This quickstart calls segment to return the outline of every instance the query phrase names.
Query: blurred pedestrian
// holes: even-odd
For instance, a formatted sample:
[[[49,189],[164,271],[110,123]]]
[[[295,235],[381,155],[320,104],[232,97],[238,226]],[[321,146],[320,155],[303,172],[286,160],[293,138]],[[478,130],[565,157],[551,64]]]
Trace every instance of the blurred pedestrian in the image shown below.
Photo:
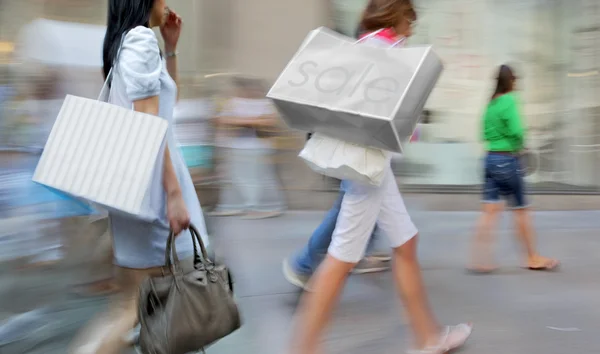
[[[395,279],[403,301],[415,339],[413,353],[426,354],[441,354],[456,349],[464,344],[471,332],[471,325],[465,324],[449,327],[440,327],[429,306],[417,257],[417,230],[406,209],[390,166],[381,185],[376,187],[345,179],[341,184],[345,191],[328,254],[319,267],[309,285],[311,292],[305,292],[300,305],[298,323],[293,342],[292,352],[299,354],[314,354],[318,352],[320,336],[323,331],[350,271],[362,257],[376,223],[388,238],[393,249]],[[370,34],[365,40],[365,45],[388,46],[412,35],[412,25],[417,16],[410,0],[370,0],[362,16],[361,29]]]
[[[210,215],[215,216],[226,216],[243,215],[249,219],[259,219],[279,216],[285,209],[285,203],[274,167],[272,158],[274,151],[270,141],[261,137],[277,126],[277,118],[275,109],[270,101],[265,96],[264,90],[259,80],[248,78],[237,77],[233,79],[235,91],[234,97],[229,99],[217,118],[217,122],[223,133],[217,143],[222,149],[225,163],[226,177],[229,183],[229,188],[223,188],[220,194],[218,205]]]
[[[75,235],[72,240],[69,248],[72,249],[73,256],[79,266],[80,275],[72,286],[71,293],[82,296],[102,296],[112,294],[118,291],[119,287],[113,275],[112,266],[114,255],[112,247],[112,238],[110,232],[109,220],[106,215],[101,214],[80,218],[73,218],[64,229],[71,232]]]
[[[521,115],[519,102],[515,87],[517,79],[511,67],[503,65],[499,68],[496,84],[496,88],[483,116],[483,136],[486,146],[487,154],[484,167],[484,186],[482,208],[482,214],[479,220],[472,246],[472,252],[470,270],[479,273],[489,273],[496,269],[491,250],[493,241],[492,232],[497,223],[503,207],[500,197],[506,198],[513,211],[517,231],[525,252],[525,265],[531,270],[555,270],[559,265],[558,260],[540,256],[537,251],[535,243],[535,234],[532,224],[532,219],[526,195],[526,190],[524,178],[524,169],[520,160],[520,155],[525,149],[525,129]]]
[[[344,192],[343,188],[340,188],[340,192],[338,197],[331,208],[326,215],[325,218],[313,233],[305,246],[283,261],[283,274],[287,281],[291,284],[306,290],[311,277],[327,253],[341,208]],[[385,271],[390,269],[390,262],[392,258],[389,252],[380,252],[379,250],[383,247],[382,236],[376,225],[365,252],[366,256],[352,269],[352,273],[363,274]],[[356,27],[355,35],[356,39],[360,38],[363,31],[360,25]],[[312,137],[312,133],[307,133],[307,140]],[[338,183],[342,181],[333,179]]]
[[[43,268],[54,266],[64,258],[64,237],[56,230],[57,222],[56,217],[63,201],[67,204],[71,203],[47,189],[35,183],[31,180],[54,121],[60,109],[61,100],[57,98],[60,94],[58,88],[58,75],[56,71],[41,65],[35,66],[31,64],[25,72],[29,75],[20,79],[21,96],[16,107],[10,112],[17,123],[8,128],[12,143],[24,151],[15,154],[15,158],[8,168],[3,171],[4,178],[13,181],[5,186],[0,186],[0,190],[9,187],[10,191],[8,203],[11,207],[13,216],[18,218],[29,217],[27,224],[31,229],[19,236],[18,240],[15,244],[15,253],[26,257],[26,261],[21,269]]]
[[[8,103],[12,100],[14,93],[14,89],[10,81],[10,77],[8,67],[4,66],[0,63],[0,146],[1,146],[7,143],[4,140],[4,136],[6,133],[7,122],[6,121],[7,114],[8,108],[7,110]]]
[[[75,353],[90,353],[117,354],[128,345],[126,337],[138,322],[138,298],[139,286],[144,279],[150,276],[159,276],[171,270],[165,268],[166,242],[171,230],[176,234],[183,233],[176,239],[176,247],[184,271],[193,266],[193,248],[192,239],[187,229],[191,222],[197,227],[204,239],[207,235],[203,215],[192,180],[177,145],[173,130],[173,111],[178,98],[177,75],[177,46],[182,26],[182,19],[176,13],[168,9],[164,0],[109,0],[108,22],[103,51],[104,75],[110,88],[109,103],[164,118],[169,124],[166,148],[159,164],[162,168],[153,174],[150,183],[152,194],[162,196],[152,201],[151,208],[159,211],[160,218],[151,222],[109,213],[110,231],[112,235],[116,278],[121,292],[112,303],[108,312],[94,321],[76,342],[73,348]],[[160,50],[158,40],[152,28],[159,27],[164,41],[164,51]]]

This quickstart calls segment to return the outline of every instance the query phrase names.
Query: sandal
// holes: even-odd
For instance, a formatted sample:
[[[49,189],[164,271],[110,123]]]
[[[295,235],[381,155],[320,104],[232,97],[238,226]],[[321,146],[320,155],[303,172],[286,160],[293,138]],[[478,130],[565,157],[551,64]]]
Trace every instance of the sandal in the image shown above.
[[[559,261],[555,259],[545,258],[540,258],[536,263],[540,263],[537,265],[531,265],[531,263],[526,267],[530,270],[539,271],[555,271],[560,266],[560,262]]]
[[[437,345],[424,348],[420,350],[412,350],[407,352],[407,354],[444,354],[454,350],[458,349],[464,345],[472,333],[473,324],[461,324],[454,326],[446,326],[440,337],[439,343]]]

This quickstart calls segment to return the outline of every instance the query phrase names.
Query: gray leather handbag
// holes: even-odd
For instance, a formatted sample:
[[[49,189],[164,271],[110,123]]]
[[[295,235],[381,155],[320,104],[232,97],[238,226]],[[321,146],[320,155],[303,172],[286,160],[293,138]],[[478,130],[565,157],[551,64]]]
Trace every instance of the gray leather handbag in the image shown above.
[[[152,277],[145,280],[140,287],[139,316],[141,326],[139,346],[143,354],[183,354],[202,350],[209,345],[235,331],[241,326],[239,311],[234,301],[231,276],[227,268],[210,260],[202,240],[195,227],[190,226],[190,232],[194,240],[194,268],[188,272],[183,270],[176,252],[173,232],[169,235],[165,257],[166,269],[171,271],[160,277]],[[196,241],[200,245],[201,255],[197,252]]]

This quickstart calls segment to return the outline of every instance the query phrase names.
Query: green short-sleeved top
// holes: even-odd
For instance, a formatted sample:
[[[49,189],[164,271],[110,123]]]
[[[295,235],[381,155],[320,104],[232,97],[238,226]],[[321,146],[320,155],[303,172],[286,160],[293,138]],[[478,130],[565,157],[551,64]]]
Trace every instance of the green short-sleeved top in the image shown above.
[[[487,151],[517,152],[523,149],[525,138],[525,131],[520,112],[518,98],[515,93],[507,93],[491,100],[486,109],[483,119],[483,140],[485,141]]]

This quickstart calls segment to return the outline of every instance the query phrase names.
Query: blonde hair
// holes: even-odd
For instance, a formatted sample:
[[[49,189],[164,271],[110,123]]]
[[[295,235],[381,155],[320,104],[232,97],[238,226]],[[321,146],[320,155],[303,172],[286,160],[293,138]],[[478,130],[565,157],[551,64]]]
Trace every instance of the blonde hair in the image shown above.
[[[414,21],[417,19],[417,15],[411,0],[370,0],[362,15],[360,26],[360,31],[374,31],[379,29],[396,27],[403,19],[407,19],[410,21]]]

